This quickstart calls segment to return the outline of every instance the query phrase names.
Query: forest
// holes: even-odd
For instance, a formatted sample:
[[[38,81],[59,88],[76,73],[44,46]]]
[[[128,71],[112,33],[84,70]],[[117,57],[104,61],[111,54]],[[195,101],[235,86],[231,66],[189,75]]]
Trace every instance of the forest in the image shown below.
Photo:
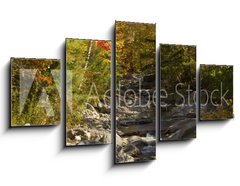
[[[110,93],[111,71],[110,69],[111,65],[111,41],[71,39],[66,39],[66,95],[66,144],[67,146],[93,144],[103,144],[110,143],[110,132],[111,128],[110,123]]]
[[[44,59],[35,59],[15,58],[11,58],[11,124],[12,127],[23,126],[38,126],[53,125],[60,124],[60,109],[61,111],[60,102],[60,60]]]
[[[155,74],[155,57],[156,51],[155,53],[156,48],[155,43],[155,26],[151,24],[143,24],[124,22],[117,22],[116,29],[116,56],[117,64],[116,62],[117,69],[116,73],[118,81],[133,74],[137,74],[141,75],[148,74]]]
[[[116,28],[116,82],[116,126],[115,163],[122,163],[155,160],[155,148],[156,144],[155,131],[155,106],[154,102],[155,88],[155,59],[156,41],[155,37],[156,31],[156,24],[149,24],[125,22],[116,21]]]
[[[160,95],[160,107],[161,111],[160,118],[160,140],[178,140],[194,138],[196,137],[196,102],[195,104],[196,96],[196,47],[194,46],[181,45],[161,44],[160,47],[160,88],[161,86]]]
[[[200,120],[213,120],[226,119],[233,118],[233,66],[223,65],[200,65],[200,85],[201,89],[200,100],[201,105],[200,106]]]

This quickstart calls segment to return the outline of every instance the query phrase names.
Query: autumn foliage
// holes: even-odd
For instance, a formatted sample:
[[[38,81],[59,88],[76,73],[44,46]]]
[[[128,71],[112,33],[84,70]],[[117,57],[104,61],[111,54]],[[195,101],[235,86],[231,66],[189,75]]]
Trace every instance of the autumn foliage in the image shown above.
[[[109,43],[105,41],[97,41],[97,46],[100,47],[101,47],[108,51],[111,49]]]
[[[109,41],[88,40],[74,39],[66,39],[66,59],[67,81],[66,89],[67,91],[67,129],[74,128],[80,125],[88,126],[88,123],[84,119],[83,112],[87,107],[87,103],[88,103],[95,107],[99,104],[99,100],[103,104],[103,98],[106,91],[110,89],[111,73],[110,67],[111,59],[111,42]],[[90,96],[96,96],[96,98],[88,100]]]

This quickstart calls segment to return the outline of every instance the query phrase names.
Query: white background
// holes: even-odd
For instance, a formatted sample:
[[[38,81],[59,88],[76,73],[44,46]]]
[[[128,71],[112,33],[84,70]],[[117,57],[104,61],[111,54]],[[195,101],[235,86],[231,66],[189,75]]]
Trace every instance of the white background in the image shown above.
[[[229,0],[225,1],[218,0],[214,1],[174,0],[163,1],[157,0],[133,1],[129,0],[113,1],[95,0],[57,1],[43,0],[38,1],[28,0],[0,0],[0,7],[0,126],[0,185],[22,185],[26,186],[64,185],[170,185],[200,186],[213,185],[221,186],[223,185],[240,186],[240,114],[239,99],[240,89],[239,85],[240,79],[240,50],[239,46],[240,40],[240,7],[236,1]],[[234,105],[235,119],[227,122],[204,122],[198,123],[197,134],[197,139],[191,141],[159,143],[157,147],[157,160],[149,163],[121,165],[112,165],[112,145],[89,147],[63,148],[63,125],[56,127],[40,128],[8,129],[9,119],[9,61],[10,57],[63,58],[63,44],[66,37],[80,38],[111,39],[115,20],[157,23],[157,43],[197,44],[197,64],[211,63],[234,65]]]

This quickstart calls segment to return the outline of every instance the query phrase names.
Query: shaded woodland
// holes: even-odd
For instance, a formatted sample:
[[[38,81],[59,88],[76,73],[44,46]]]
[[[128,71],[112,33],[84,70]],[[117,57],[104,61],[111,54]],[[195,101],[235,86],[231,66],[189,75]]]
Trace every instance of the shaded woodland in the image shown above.
[[[160,47],[160,86],[161,84],[160,99],[161,112],[160,121],[160,140],[179,140],[186,139],[195,138],[196,134],[196,106],[195,102],[196,82],[196,46],[179,45],[161,44]]]
[[[116,82],[116,105],[116,144],[115,163],[121,163],[146,161],[155,159],[155,145],[156,141],[155,136],[155,90],[155,49],[156,51],[155,39],[156,29],[155,24],[148,24],[125,22],[116,21]]]
[[[201,89],[200,100],[201,105],[200,106],[200,120],[211,120],[226,119],[233,118],[233,66],[221,65],[200,65],[200,85]]]
[[[72,39],[66,39],[66,72],[67,70],[66,79],[66,90],[67,94],[66,98],[67,102],[66,117],[67,139],[67,145],[105,144],[110,142],[110,83],[111,79],[110,75],[111,53],[111,42],[109,41],[88,40]]]
[[[60,60],[42,59],[11,58],[11,127],[22,126],[32,126],[53,125],[60,124]]]

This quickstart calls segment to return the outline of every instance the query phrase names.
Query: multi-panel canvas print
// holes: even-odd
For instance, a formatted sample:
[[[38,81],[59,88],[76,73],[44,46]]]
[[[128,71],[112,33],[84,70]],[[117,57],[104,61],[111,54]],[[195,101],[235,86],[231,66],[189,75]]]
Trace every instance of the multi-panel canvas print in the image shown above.
[[[160,47],[160,114],[160,141],[177,140],[182,140],[194,138],[196,137],[196,46],[176,45],[165,44],[161,44]]]
[[[234,117],[233,112],[233,66],[225,65],[200,65],[200,116],[200,120],[219,120],[230,119]]]
[[[99,40],[68,39],[66,40],[66,146],[86,145],[107,144],[111,142],[111,133],[110,110],[110,98],[111,94],[110,90],[111,72],[111,41]]]
[[[116,63],[116,82],[115,99],[116,103],[115,112],[116,121],[115,134],[115,163],[121,163],[140,162],[154,160],[156,156],[155,119],[155,102],[156,104],[155,96],[155,72],[156,28],[156,24],[150,24],[127,22],[116,21],[115,30],[115,39],[116,43],[115,47]]]
[[[60,60],[54,59],[38,59],[16,58],[11,58],[10,63],[11,61],[11,127],[30,126],[38,126],[55,125],[60,124],[61,99],[60,96],[60,82],[61,76],[60,69]]]

